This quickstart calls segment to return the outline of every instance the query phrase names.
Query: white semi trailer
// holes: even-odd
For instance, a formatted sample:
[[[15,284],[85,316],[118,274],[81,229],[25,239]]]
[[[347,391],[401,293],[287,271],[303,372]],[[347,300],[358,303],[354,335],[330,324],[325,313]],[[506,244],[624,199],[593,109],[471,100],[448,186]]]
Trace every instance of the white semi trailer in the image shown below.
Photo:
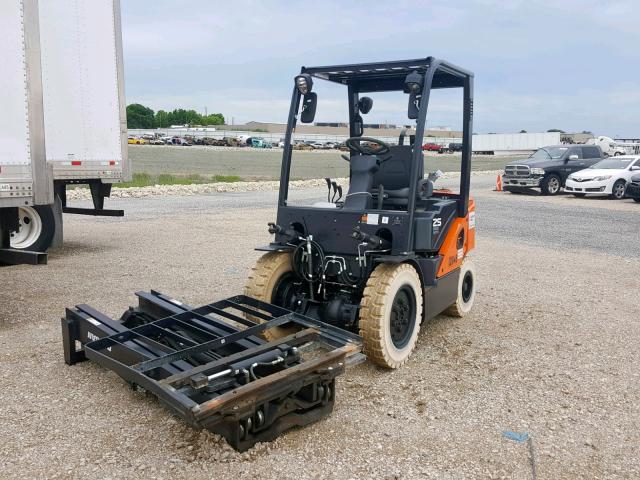
[[[0,5],[0,61],[3,67],[0,73],[0,104],[4,106],[0,122],[0,263],[43,262],[47,257],[33,252],[44,252],[51,246],[62,242],[62,213],[119,216],[124,212],[104,209],[104,199],[109,197],[112,184],[130,179],[130,165],[127,155],[127,139],[120,13],[120,0],[1,0]],[[82,183],[91,187],[94,208],[71,208],[66,201],[67,186]]]
[[[560,133],[556,132],[547,132],[545,133],[529,133],[507,134],[477,134],[473,136],[473,151],[477,154],[504,155],[509,155],[533,153],[536,149],[546,146],[561,144]]]

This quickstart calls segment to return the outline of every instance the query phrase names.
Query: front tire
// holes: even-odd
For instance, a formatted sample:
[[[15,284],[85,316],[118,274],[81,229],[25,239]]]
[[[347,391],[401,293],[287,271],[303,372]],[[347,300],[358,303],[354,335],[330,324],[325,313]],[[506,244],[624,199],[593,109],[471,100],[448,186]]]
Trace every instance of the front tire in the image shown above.
[[[560,191],[562,185],[560,177],[554,174],[551,174],[544,177],[540,184],[541,190],[543,195],[557,195]]]
[[[359,316],[359,329],[363,340],[364,352],[372,363],[387,368],[396,369],[405,363],[415,348],[422,318],[423,295],[421,282],[415,269],[410,264],[380,264],[374,270],[368,280],[363,294]]]
[[[611,196],[612,198],[618,200],[623,199],[625,195],[626,185],[624,180],[620,179],[613,184]]]
[[[12,248],[19,250],[42,252],[46,251],[51,245],[53,241],[55,233],[55,216],[51,205],[46,205],[42,206],[26,206],[18,208],[19,220],[20,229],[16,232],[11,232],[10,239],[10,243]]]
[[[474,303],[476,291],[476,278],[475,267],[472,261],[467,258],[463,262],[460,268],[460,272],[458,286],[456,302],[449,307],[443,312],[447,315],[457,317],[463,317],[471,311]]]
[[[285,297],[289,298],[290,294],[284,291],[286,282],[293,278],[293,272],[290,252],[268,252],[258,259],[249,276],[243,294],[261,301],[278,305],[285,308],[291,308]],[[295,327],[274,327],[264,331],[262,335],[269,342],[297,332],[299,329]],[[264,321],[247,314],[247,318],[253,321],[260,322]]]

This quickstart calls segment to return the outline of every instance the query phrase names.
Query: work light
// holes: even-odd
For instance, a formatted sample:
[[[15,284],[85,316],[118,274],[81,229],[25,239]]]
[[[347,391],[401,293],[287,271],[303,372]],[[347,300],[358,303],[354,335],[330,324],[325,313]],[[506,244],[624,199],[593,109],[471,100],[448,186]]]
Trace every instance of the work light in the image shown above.
[[[311,92],[313,83],[311,76],[307,74],[301,74],[295,77],[295,82],[296,86],[301,94],[305,95],[310,92]]]
[[[422,84],[423,78],[417,71],[413,71],[412,73],[408,74],[405,80],[405,84],[404,93],[410,93],[417,94],[421,92],[422,88]]]

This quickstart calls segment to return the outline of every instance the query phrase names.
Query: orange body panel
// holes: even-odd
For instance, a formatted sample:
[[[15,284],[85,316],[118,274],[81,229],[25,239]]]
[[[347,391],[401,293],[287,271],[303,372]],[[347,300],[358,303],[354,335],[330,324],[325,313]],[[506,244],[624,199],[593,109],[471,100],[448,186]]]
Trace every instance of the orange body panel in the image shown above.
[[[475,248],[475,235],[476,231],[475,224],[475,204],[474,200],[470,198],[469,202],[468,215],[464,218],[456,218],[451,225],[439,252],[443,259],[437,273],[438,278],[460,267],[463,260],[470,251]]]

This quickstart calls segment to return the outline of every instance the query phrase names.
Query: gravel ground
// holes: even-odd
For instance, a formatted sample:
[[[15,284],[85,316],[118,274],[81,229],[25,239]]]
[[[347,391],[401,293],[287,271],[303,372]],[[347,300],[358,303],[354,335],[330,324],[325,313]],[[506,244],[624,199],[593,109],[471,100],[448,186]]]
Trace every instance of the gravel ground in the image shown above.
[[[329,418],[238,455],[214,434],[193,430],[171,416],[154,400],[131,390],[117,376],[89,363],[67,368],[62,361],[59,320],[66,306],[87,302],[114,316],[134,301],[133,291],[156,288],[195,305],[240,292],[248,270],[259,254],[252,247],[269,241],[264,223],[274,216],[275,192],[226,193],[204,196],[113,200],[114,208],[126,207],[129,215],[123,219],[67,217],[65,247],[51,252],[48,267],[2,267],[0,293],[1,394],[0,453],[2,478],[193,478],[283,479],[358,478],[386,479],[532,478],[528,446],[503,437],[504,430],[531,435],[538,478],[638,478],[640,434],[640,336],[637,287],[640,268],[640,234],[635,203],[584,199],[528,197],[490,192],[491,178],[475,178],[479,236],[475,260],[480,279],[476,307],[464,320],[439,317],[422,328],[417,351],[402,369],[390,373],[362,363],[338,379],[336,410]],[[315,198],[321,190],[299,190],[298,198]],[[572,233],[584,223],[584,234]]]
[[[223,182],[183,185],[157,185],[145,187],[113,188],[111,198],[139,198],[153,196],[182,196],[201,195],[215,193],[271,191],[279,189],[279,181],[239,181],[237,182]],[[300,190],[321,187],[326,187],[326,181],[322,178],[303,180],[294,180],[289,182],[290,190]],[[86,188],[76,188],[67,192],[67,200],[86,200],[91,198],[90,190]],[[471,176],[497,176],[501,171],[473,171]],[[460,178],[460,172],[444,172],[440,181]],[[331,178],[341,185],[348,185],[348,178]]]

